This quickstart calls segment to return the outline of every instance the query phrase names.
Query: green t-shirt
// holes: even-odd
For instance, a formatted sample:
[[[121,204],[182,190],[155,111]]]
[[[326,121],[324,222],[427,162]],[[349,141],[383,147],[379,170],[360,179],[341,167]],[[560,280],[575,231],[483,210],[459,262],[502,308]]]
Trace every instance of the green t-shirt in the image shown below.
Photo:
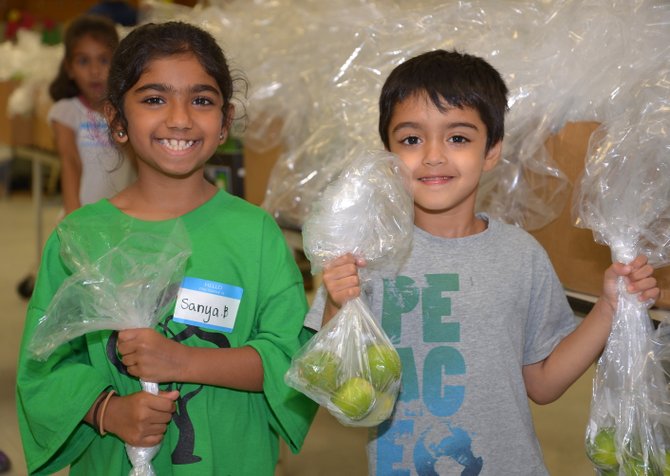
[[[302,326],[307,307],[301,275],[277,225],[266,211],[221,191],[207,203],[180,218],[187,232],[191,248],[181,292],[189,280],[237,290],[233,301],[237,307],[233,326],[226,328],[187,324],[177,316],[187,299],[178,302],[156,327],[164,334],[185,345],[203,347],[253,347],[261,356],[264,369],[263,392],[250,392],[206,385],[175,383],[159,385],[162,390],[178,389],[180,394],[174,414],[158,453],[152,462],[157,475],[273,475],[278,456],[278,436],[282,437],[295,453],[301,447],[317,407],[313,402],[287,386],[283,378],[293,355],[312,334]],[[72,475],[127,475],[131,467],[122,440],[111,434],[101,437],[82,419],[102,390],[112,387],[122,396],[142,390],[139,381],[126,373],[115,349],[116,333],[108,330],[90,332],[61,345],[45,362],[32,359],[28,347],[36,327],[62,283],[72,273],[61,256],[59,229],[82,227],[93,221],[107,227],[101,234],[113,243],[132,232],[166,233],[174,227],[175,220],[148,222],[127,217],[105,199],[71,213],[50,237],[45,247],[34,294],[29,305],[20,355],[17,384],[18,417],[28,469],[31,474],[49,474],[70,464]],[[109,247],[89,232],[84,241],[91,261],[106,252]]]

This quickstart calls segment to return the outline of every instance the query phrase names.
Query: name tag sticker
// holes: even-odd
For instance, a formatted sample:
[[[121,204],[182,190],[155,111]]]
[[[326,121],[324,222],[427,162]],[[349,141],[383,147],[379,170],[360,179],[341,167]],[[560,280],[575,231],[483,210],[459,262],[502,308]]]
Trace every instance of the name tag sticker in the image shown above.
[[[242,288],[212,281],[189,277],[184,277],[177,298],[174,316],[174,321],[185,324],[227,332],[232,332],[243,292]]]

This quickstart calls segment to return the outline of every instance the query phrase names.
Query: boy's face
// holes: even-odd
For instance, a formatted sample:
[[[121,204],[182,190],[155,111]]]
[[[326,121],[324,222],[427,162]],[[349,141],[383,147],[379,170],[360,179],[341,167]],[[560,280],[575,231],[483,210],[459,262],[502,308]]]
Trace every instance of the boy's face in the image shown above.
[[[462,109],[446,105],[446,112],[441,112],[425,94],[416,94],[397,104],[394,109],[389,126],[389,141],[390,151],[398,155],[409,168],[412,178],[415,208],[415,223],[422,228],[430,228],[430,224],[443,217],[456,215],[466,217],[474,215],[477,188],[482,173],[493,168],[500,157],[501,141],[486,152],[487,132],[486,127],[475,109],[467,107]]]

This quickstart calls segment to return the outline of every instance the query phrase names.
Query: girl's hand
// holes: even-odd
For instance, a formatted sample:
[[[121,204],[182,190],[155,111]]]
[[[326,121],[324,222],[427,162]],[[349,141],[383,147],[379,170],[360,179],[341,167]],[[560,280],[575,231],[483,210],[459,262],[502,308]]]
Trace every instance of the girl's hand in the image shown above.
[[[632,294],[638,294],[638,300],[643,302],[646,301],[652,302],[656,300],[660,294],[656,279],[653,276],[653,267],[648,264],[648,260],[646,256],[640,255],[627,265],[620,263],[614,263],[605,271],[604,278],[603,297],[612,309],[616,311],[618,292],[617,285],[618,277],[623,276],[625,280],[627,291]]]
[[[328,293],[328,300],[330,305],[338,309],[346,302],[360,295],[361,291],[358,271],[358,267],[365,267],[365,261],[361,259],[357,259],[351,254],[347,254],[330,261],[324,268],[322,277],[324,286]]]
[[[118,331],[117,350],[121,356],[122,363],[126,366],[128,373],[145,381],[158,383],[180,381],[181,367],[185,361],[185,346],[177,342],[168,339],[153,329],[142,328]]]
[[[142,391],[126,396],[113,396],[109,402],[101,424],[106,431],[115,434],[125,442],[135,447],[151,447],[161,443],[168,425],[176,409],[175,400],[179,397],[179,392],[175,390],[168,392],[160,391],[158,396]]]

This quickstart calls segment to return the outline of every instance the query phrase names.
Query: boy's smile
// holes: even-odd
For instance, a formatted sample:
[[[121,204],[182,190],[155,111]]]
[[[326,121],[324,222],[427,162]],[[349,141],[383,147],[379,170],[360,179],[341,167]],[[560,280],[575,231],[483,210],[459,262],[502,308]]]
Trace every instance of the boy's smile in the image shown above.
[[[486,152],[487,130],[477,111],[471,107],[457,108],[444,103],[444,110],[440,111],[426,95],[421,93],[413,95],[395,105],[389,126],[390,151],[397,154],[408,167],[412,174],[416,224],[427,231],[440,235],[444,234],[444,218],[452,219],[458,217],[462,224],[473,220],[477,189],[482,173],[493,168],[500,155],[501,143],[495,145]]]

